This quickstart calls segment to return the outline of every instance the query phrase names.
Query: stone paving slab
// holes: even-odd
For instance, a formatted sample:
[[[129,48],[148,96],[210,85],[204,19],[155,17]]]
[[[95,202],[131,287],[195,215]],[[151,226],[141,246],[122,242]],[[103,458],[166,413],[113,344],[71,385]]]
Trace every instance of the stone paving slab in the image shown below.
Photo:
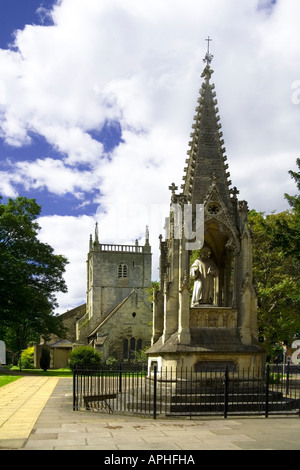
[[[157,419],[83,411],[72,411],[72,379],[45,378],[41,381],[33,377],[25,377],[0,389],[0,445],[0,449],[37,450],[94,450],[101,451],[106,455],[116,455],[120,452],[131,451],[175,452],[180,453],[215,450],[300,450],[300,420],[298,416],[247,417],[229,417],[225,419],[220,417],[178,418],[161,418]]]
[[[0,388],[0,447],[7,447],[17,448],[21,447],[29,436],[40,414],[44,408],[50,396],[58,383],[59,379],[51,377],[23,377],[15,381]]]

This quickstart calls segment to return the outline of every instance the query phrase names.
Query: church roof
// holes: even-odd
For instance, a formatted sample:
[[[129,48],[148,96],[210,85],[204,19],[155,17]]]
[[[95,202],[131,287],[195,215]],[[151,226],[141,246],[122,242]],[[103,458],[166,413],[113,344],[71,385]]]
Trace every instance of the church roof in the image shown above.
[[[124,305],[128,299],[132,294],[132,292],[130,295],[125,298],[118,304],[105,316],[94,330],[90,333],[89,332],[88,338],[90,338],[96,335],[97,333],[103,325],[105,323]]]
[[[138,292],[134,289],[133,289],[130,294],[126,297],[109,312],[101,321],[95,329],[90,333],[89,332],[88,338],[90,338],[96,335],[97,333],[106,322],[124,305],[133,294],[138,295]],[[145,304],[146,306],[146,301]]]
[[[86,311],[86,303],[83,304],[78,306],[61,314],[60,317],[64,320],[65,320],[73,316],[80,318],[85,315]]]
[[[68,340],[65,339],[61,339],[51,345],[51,348],[72,348],[73,343]]]

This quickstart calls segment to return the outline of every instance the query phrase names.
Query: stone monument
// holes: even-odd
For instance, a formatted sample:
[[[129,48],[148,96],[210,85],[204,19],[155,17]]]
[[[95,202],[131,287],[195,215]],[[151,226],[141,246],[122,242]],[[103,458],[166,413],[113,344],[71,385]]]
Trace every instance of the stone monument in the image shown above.
[[[150,371],[154,365],[165,367],[191,367],[196,371],[206,368],[219,371],[227,366],[232,370],[260,367],[264,361],[264,354],[257,338],[257,300],[252,278],[252,235],[247,223],[248,207],[246,201],[239,201],[237,188],[231,186],[218,112],[216,96],[214,85],[210,83],[213,72],[211,66],[212,56],[208,49],[205,59],[206,64],[202,76],[203,80],[195,116],[181,193],[175,193],[178,189],[174,183],[169,187],[172,191],[167,235],[164,240],[160,235],[160,275],[159,288],[154,294],[152,347],[147,351]],[[200,208],[203,214],[202,239],[197,240],[197,215]],[[190,231],[184,230],[191,215],[194,239],[190,237]]]

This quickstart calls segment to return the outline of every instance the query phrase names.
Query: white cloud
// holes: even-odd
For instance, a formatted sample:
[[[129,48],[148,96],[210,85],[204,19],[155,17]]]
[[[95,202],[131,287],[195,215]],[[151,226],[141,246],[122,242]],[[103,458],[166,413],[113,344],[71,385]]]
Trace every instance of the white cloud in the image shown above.
[[[40,155],[37,160],[16,162],[1,184],[3,194],[14,195],[14,185],[23,181],[24,187],[31,190],[45,188],[58,197],[72,191],[80,199],[86,193],[98,188],[99,211],[94,215],[99,219],[103,241],[142,239],[146,223],[150,226],[151,242],[157,259],[158,237],[163,225],[163,209],[169,205],[169,185],[174,181],[180,188],[194,113],[201,84],[202,59],[206,51],[205,37],[210,34],[216,90],[232,182],[240,191],[240,198],[248,200],[249,207],[268,212],[287,208],[282,194],[295,192],[287,170],[294,169],[300,142],[300,105],[294,96],[299,96],[295,83],[300,80],[299,55],[300,34],[298,24],[300,5],[298,0],[278,0],[274,7],[268,0],[212,0],[208,2],[172,0],[144,2],[136,0],[62,0],[52,11],[54,26],[28,26],[16,35],[15,49],[8,51],[0,50],[0,76],[2,101],[0,112],[0,136],[11,145],[19,146],[30,145],[32,132],[42,136],[61,154],[61,160],[56,160]],[[110,155],[106,155],[102,145],[91,137],[92,131],[101,129],[106,120],[116,120],[121,124],[123,142]],[[61,218],[55,218],[56,224],[44,221],[43,233],[65,253],[69,249],[68,240],[71,236],[71,226]],[[83,248],[83,238],[88,237],[90,219],[79,219],[81,241],[70,253],[71,266],[67,269],[78,272],[80,261],[76,254],[79,245],[85,259],[87,248]],[[71,293],[80,291],[78,278],[69,276]],[[82,274],[81,291],[85,293],[85,274]],[[70,235],[60,241],[61,230]],[[81,164],[85,165],[85,171],[78,171]]]
[[[64,159],[65,164],[73,166],[77,164],[88,164],[91,166],[100,159],[103,154],[103,145],[92,138],[89,134],[84,132],[83,130],[76,126],[69,128],[52,125],[48,127],[43,127],[43,135],[61,154],[66,156]]]
[[[89,245],[89,234],[94,232],[95,222],[94,217],[82,216],[78,217],[58,216],[39,217],[38,222],[41,228],[39,235],[39,239],[44,243],[48,243],[53,247],[55,254],[62,254],[69,260],[64,277],[68,287],[68,293],[64,294],[60,293],[56,295],[59,305],[58,313],[62,313],[75,307],[85,302],[86,284],[86,262]]]
[[[2,195],[6,195],[7,197],[14,198],[18,196],[18,194],[12,183],[9,180],[9,175],[5,172],[0,172],[0,194]]]
[[[76,194],[76,191],[81,190],[88,190],[92,191],[96,181],[92,179],[90,172],[73,169],[67,167],[59,160],[54,160],[49,158],[43,159],[45,160],[39,159],[33,162],[27,162],[29,161],[15,163],[20,178],[19,181],[23,180],[25,189],[41,189],[46,186],[51,193],[61,196],[69,192]]]

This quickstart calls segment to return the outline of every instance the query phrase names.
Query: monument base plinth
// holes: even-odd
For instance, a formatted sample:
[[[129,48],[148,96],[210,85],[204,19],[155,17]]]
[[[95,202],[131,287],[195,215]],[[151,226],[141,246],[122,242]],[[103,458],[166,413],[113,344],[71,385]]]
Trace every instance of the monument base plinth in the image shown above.
[[[147,351],[149,366],[150,370],[154,363],[160,368],[191,368],[194,370],[205,367],[211,370],[217,370],[228,365],[235,370],[260,369],[265,362],[265,352],[259,343],[253,338],[251,344],[244,344],[241,339],[239,329],[235,327],[231,328],[227,327],[194,327],[189,328],[190,344],[183,344],[180,340],[180,336],[177,332],[172,335],[164,343],[162,337]]]

